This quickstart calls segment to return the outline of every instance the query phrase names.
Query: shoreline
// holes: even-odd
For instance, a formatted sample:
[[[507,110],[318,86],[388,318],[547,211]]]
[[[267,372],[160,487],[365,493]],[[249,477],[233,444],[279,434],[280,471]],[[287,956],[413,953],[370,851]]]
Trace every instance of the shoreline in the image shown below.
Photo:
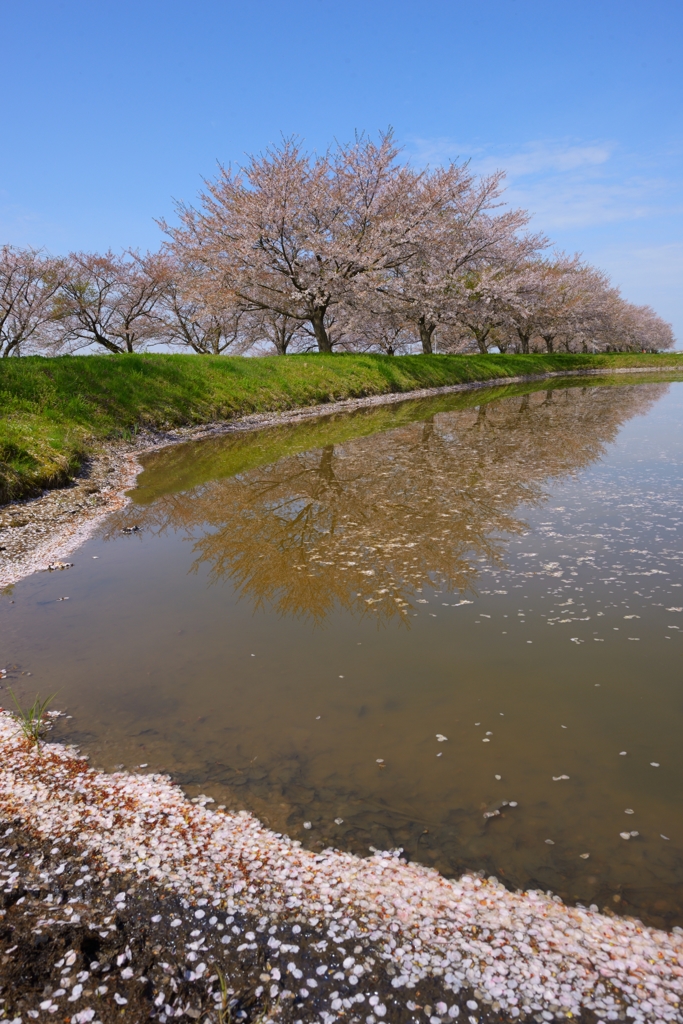
[[[80,474],[71,485],[46,491],[38,497],[20,500],[0,507],[0,589],[11,587],[25,577],[67,558],[94,533],[100,523],[110,514],[129,504],[125,492],[133,487],[142,467],[137,459],[139,455],[186,442],[230,433],[262,429],[384,405],[470,391],[563,378],[663,373],[679,370],[677,366],[645,366],[568,370],[505,378],[498,378],[403,392],[396,392],[303,407],[281,412],[252,414],[241,417],[167,431],[145,431],[132,443],[117,442],[94,449]]]
[[[249,1022],[395,1024],[508,1024],[512,1021],[648,1022],[683,1021],[683,930],[663,931],[594,907],[570,906],[548,893],[509,891],[495,879],[469,873],[454,881],[388,851],[364,858],[330,848],[316,853],[261,825],[250,813],[213,810],[210,798],[189,799],[165,775],[95,772],[75,748],[46,743],[37,757],[19,736],[15,718],[0,710],[0,871],[4,869],[0,913],[0,1019],[19,1024],[35,1019],[87,1024],[180,1018],[216,1024]],[[341,402],[141,437],[136,444],[103,447],[76,485],[1,509],[14,516],[29,505],[52,500],[56,531],[43,519],[42,547],[27,548],[27,558],[66,556],[64,545],[80,545],[103,518],[129,501],[122,492],[136,481],[141,453],[196,439],[302,421],[371,406],[493,386],[487,382]],[[574,371],[505,381],[514,384],[556,377],[613,374]]]
[[[371,1024],[418,1021],[434,1024],[564,1020],[656,1022],[683,1021],[683,929],[668,933],[588,908],[567,906],[559,898],[538,892],[511,892],[495,879],[471,874],[449,881],[432,869],[401,860],[399,850],[361,858],[329,848],[317,854],[262,826],[251,814],[211,808],[209,798],[188,799],[164,775],[97,772],[75,749],[44,742],[39,753],[29,748],[12,716],[0,711],[0,859],[5,861],[0,941],[5,1019],[24,1024],[33,1017],[84,1024],[117,1020],[128,1003],[137,1020],[188,1017],[218,1024],[222,973],[234,1020]],[[32,956],[43,964],[33,983],[25,961]],[[14,963],[21,989],[5,984]]]

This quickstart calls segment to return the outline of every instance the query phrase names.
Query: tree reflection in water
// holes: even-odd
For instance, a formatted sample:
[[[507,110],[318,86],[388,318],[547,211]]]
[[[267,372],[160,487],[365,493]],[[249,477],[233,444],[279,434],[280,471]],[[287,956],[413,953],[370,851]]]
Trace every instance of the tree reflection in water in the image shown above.
[[[208,565],[211,583],[226,579],[258,607],[268,604],[282,613],[322,622],[334,607],[409,623],[410,610],[426,583],[464,592],[476,587],[478,564],[503,565],[506,539],[526,529],[518,509],[543,502],[548,481],[576,473],[600,457],[626,419],[645,412],[661,394],[661,386],[589,386],[581,385],[533,391],[500,399],[500,391],[475,396],[454,396],[436,403],[413,403],[252,434],[238,434],[183,446],[149,457],[130,506],[111,522],[111,535],[132,522],[153,531],[184,531],[194,539],[194,571]]]

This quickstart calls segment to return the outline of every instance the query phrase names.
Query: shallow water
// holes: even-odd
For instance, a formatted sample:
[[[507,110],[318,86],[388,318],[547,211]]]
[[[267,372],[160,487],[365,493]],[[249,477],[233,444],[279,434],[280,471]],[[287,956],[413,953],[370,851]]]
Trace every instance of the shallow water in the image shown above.
[[[0,597],[0,664],[10,668],[10,683],[22,699],[58,690],[57,705],[74,717],[60,720],[54,735],[79,742],[98,765],[169,771],[192,795],[204,792],[230,807],[251,808],[268,824],[315,847],[333,845],[358,852],[393,847],[448,874],[482,868],[510,885],[549,889],[570,901],[597,904],[662,925],[683,924],[682,689],[683,382],[588,386],[572,382],[543,390],[482,392],[384,408],[299,425],[187,444],[147,457],[130,505],[76,552],[68,572],[36,574]]]

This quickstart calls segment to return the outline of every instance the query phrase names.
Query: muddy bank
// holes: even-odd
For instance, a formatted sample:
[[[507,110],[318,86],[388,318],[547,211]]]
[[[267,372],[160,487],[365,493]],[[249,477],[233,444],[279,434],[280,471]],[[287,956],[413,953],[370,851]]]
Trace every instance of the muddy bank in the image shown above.
[[[180,1018],[208,1022],[279,1020],[315,1019],[334,998],[358,1011],[358,1019],[390,1013],[389,1020],[419,1020],[440,999],[438,985],[426,981],[415,994],[415,1011],[398,1002],[388,973],[374,961],[359,987],[332,977],[343,969],[344,947],[339,947],[321,958],[321,945],[326,939],[325,929],[291,921],[275,926],[255,916],[221,909],[219,900],[200,899],[191,903],[130,874],[108,873],[104,864],[72,844],[39,840],[17,821],[0,829],[0,868],[4,883],[0,896],[0,1010],[7,1021],[50,1020],[88,1024]],[[469,1014],[464,993],[449,1009]],[[501,1020],[500,1015],[483,1012],[479,1020]],[[301,996],[300,989],[313,981],[309,999]],[[288,975],[292,988],[281,982]]]
[[[317,854],[262,826],[248,813],[231,814],[202,796],[190,801],[163,775],[97,773],[74,751],[55,744],[44,745],[40,757],[27,745],[10,715],[0,714],[0,817],[5,823],[0,856],[6,862],[1,964],[8,1019],[46,1014],[82,1023],[110,1020],[133,999],[141,1009],[123,1017],[131,1020],[188,1015],[218,1021],[221,971],[244,1020],[330,1021],[338,1017],[354,1022],[429,1020],[430,1024],[454,1021],[586,1020],[682,1021],[683,932],[667,933],[583,907],[566,907],[558,898],[536,892],[511,893],[495,880],[469,874],[454,882],[427,868],[402,861],[398,853],[377,853],[365,859],[328,848]],[[18,966],[9,985],[12,956]],[[66,967],[69,983],[58,983]]]
[[[142,431],[131,444],[119,442],[94,448],[77,479],[68,487],[46,492],[39,497],[0,507],[0,588],[10,586],[31,573],[47,569],[50,564],[66,559],[89,536],[106,516],[128,504],[124,492],[132,487],[141,468],[137,458],[140,454],[184,442],[238,431],[255,430],[382,405],[488,388],[536,382],[561,377],[633,375],[659,373],[678,369],[664,366],[653,371],[653,367],[577,370],[490,380],[402,393],[384,394],[269,414],[256,414],[229,421],[165,431]]]

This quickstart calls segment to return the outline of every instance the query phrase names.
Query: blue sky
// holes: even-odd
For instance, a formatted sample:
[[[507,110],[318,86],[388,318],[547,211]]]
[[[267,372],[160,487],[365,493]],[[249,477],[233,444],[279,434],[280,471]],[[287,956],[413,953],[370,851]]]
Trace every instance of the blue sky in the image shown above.
[[[301,134],[311,148],[324,149],[333,138],[348,140],[356,129],[374,132],[392,124],[411,162],[433,164],[453,158],[470,159],[477,170],[508,169],[508,201],[534,212],[534,226],[608,271],[630,300],[650,304],[673,324],[683,348],[683,0],[414,0],[252,0],[246,3],[212,0],[102,0],[98,3],[13,1],[0,10],[5,98],[0,175],[0,241],[43,246],[52,251],[157,246],[161,238],[153,218],[172,215],[172,198],[191,200],[219,162],[236,163],[284,134]]]

